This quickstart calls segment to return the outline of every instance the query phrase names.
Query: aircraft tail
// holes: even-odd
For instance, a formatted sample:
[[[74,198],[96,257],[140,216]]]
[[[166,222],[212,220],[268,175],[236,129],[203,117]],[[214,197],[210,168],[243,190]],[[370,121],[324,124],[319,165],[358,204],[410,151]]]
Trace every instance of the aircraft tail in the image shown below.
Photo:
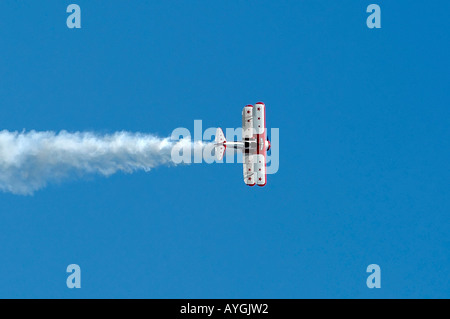
[[[224,134],[221,128],[217,128],[215,139],[215,152],[217,160],[222,160],[223,157],[226,149],[226,139]]]

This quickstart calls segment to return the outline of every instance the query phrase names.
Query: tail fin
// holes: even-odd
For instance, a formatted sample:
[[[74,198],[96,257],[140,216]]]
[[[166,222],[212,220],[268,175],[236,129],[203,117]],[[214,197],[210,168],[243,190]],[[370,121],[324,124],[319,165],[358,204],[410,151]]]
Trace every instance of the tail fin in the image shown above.
[[[215,145],[215,152],[217,160],[222,160],[226,147],[226,139],[223,132],[221,128],[217,128],[215,139],[216,144]]]

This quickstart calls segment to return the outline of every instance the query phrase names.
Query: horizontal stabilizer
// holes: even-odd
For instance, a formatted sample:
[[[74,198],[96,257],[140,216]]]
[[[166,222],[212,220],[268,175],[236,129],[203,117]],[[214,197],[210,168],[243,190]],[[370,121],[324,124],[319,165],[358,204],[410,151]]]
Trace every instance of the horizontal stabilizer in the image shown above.
[[[215,141],[216,142],[215,147],[215,152],[217,160],[222,160],[226,149],[226,140],[223,132],[221,128],[218,128],[216,132]]]
[[[215,140],[216,144],[222,144],[226,143],[226,140],[223,132],[221,128],[217,128],[216,133]]]

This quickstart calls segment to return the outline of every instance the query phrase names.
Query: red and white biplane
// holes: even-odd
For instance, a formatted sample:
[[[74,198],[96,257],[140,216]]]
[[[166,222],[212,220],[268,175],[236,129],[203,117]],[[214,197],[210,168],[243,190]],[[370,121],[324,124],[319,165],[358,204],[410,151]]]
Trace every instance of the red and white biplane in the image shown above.
[[[254,105],[249,105],[245,106],[242,112],[242,142],[231,142],[227,141],[221,128],[217,129],[215,140],[215,146],[216,158],[220,161],[223,157],[227,147],[241,150],[243,154],[243,171],[244,181],[247,185],[252,186],[256,185],[261,186],[265,186],[267,181],[266,172],[266,155],[271,146],[266,134],[265,115],[265,103],[259,102]]]

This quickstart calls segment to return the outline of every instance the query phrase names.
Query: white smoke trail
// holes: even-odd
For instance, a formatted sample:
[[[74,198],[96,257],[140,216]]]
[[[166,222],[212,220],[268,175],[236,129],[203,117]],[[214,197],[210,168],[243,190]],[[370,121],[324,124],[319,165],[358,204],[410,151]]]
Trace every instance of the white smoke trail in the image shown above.
[[[60,181],[65,178],[78,177],[91,174],[99,174],[108,176],[119,171],[130,173],[139,170],[147,171],[159,165],[168,165],[173,164],[171,157],[171,149],[180,143],[191,143],[190,139],[174,142],[167,138],[159,138],[151,135],[136,133],[122,132],[106,135],[79,132],[71,133],[64,131],[59,133],[51,132],[18,132],[0,131],[0,191],[28,195],[46,186],[50,182]]]

